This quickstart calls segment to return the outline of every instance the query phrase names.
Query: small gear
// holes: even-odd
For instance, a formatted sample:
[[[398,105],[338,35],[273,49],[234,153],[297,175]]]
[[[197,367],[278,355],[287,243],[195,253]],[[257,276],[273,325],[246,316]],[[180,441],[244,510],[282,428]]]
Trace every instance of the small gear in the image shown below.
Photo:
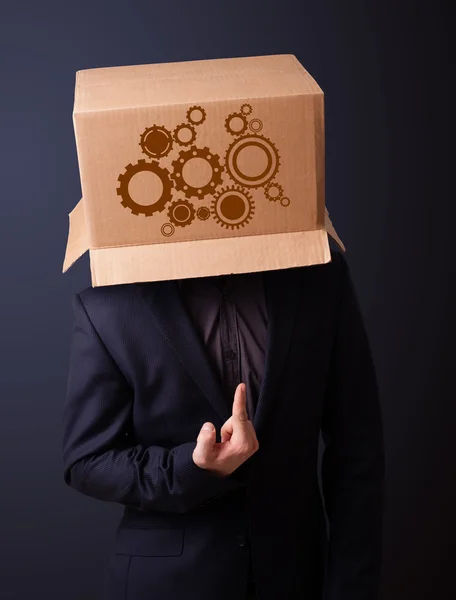
[[[210,210],[209,208],[205,206],[202,206],[198,208],[196,212],[197,217],[201,220],[207,220],[210,216]]]
[[[246,103],[245,103],[241,105],[241,113],[246,116],[251,114],[253,110],[252,106],[250,104]]]
[[[173,138],[175,142],[182,146],[187,146],[193,143],[196,138],[196,130],[191,124],[187,123],[181,123],[174,129],[173,134]]]
[[[285,207],[289,206],[290,202],[290,199],[287,197],[282,197],[280,201],[281,205]]]
[[[195,105],[190,107],[187,111],[186,115],[187,119],[191,124],[196,125],[200,125],[205,121],[206,117],[206,111],[201,106]]]
[[[195,210],[193,205],[186,199],[173,201],[168,210],[168,217],[172,224],[179,227],[184,227],[190,224],[193,220],[195,216]]]
[[[248,127],[248,123],[246,117],[241,113],[231,113],[225,120],[225,127],[228,132],[229,133],[234,136],[242,135]]]
[[[281,200],[283,193],[283,187],[275,181],[271,181],[265,186],[264,191],[265,195],[268,200],[273,201]]]
[[[255,133],[256,133],[262,130],[263,126],[263,124],[261,120],[257,118],[255,118],[250,120],[249,125],[249,129]]]
[[[234,140],[231,144],[226,152],[225,159],[225,167],[230,177],[237,183],[246,187],[253,188],[262,187],[274,178],[279,171],[280,163],[280,159],[279,154],[274,144],[269,138],[256,134],[247,134]],[[250,159],[245,161],[239,160],[239,157],[246,149],[248,153],[253,148],[258,156],[263,153],[264,162],[265,166],[261,172],[254,171],[256,165]]]
[[[173,168],[171,176],[175,183],[176,190],[184,192],[187,198],[194,197],[201,199],[207,194],[213,194],[215,190],[222,181],[222,176],[223,168],[220,162],[220,157],[216,154],[212,154],[208,147],[200,148],[193,146],[188,150],[183,150],[179,153],[179,157],[171,163]],[[184,167],[193,159],[201,159],[207,162],[211,170],[211,175],[210,179],[205,185],[198,187],[190,185],[185,179],[183,172]]]
[[[141,136],[140,145],[144,154],[151,158],[157,159],[168,155],[171,150],[173,145],[173,141],[171,132],[163,126],[153,125],[152,127],[146,128]]]
[[[175,231],[175,230],[174,226],[170,223],[164,223],[161,228],[161,232],[165,237],[169,237],[173,235]]]
[[[252,219],[254,212],[254,202],[248,191],[238,186],[230,186],[220,190],[220,191],[214,198],[211,205],[211,211],[216,221],[223,227],[234,229],[238,229],[244,226]]]
[[[120,184],[116,191],[122,198],[121,205],[130,208],[134,215],[144,214],[146,216],[150,216],[156,212],[163,211],[167,203],[172,197],[172,193],[173,183],[169,175],[169,171],[165,168],[160,167],[157,161],[146,162],[146,159],[141,159],[134,165],[130,164],[126,166],[124,173],[119,175],[118,180]],[[129,190],[129,184],[136,175],[145,172],[154,173],[160,180],[162,184],[162,189],[161,196],[154,202],[148,205],[140,204],[136,202],[131,196]]]

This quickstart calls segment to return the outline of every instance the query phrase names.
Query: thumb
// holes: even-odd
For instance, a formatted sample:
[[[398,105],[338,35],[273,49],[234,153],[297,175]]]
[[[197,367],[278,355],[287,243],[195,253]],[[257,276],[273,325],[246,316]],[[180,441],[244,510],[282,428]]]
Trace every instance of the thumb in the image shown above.
[[[214,425],[211,423],[205,423],[202,427],[199,434],[197,438],[197,444],[195,448],[194,453],[199,461],[202,463],[211,459],[213,454],[216,440],[216,431]]]

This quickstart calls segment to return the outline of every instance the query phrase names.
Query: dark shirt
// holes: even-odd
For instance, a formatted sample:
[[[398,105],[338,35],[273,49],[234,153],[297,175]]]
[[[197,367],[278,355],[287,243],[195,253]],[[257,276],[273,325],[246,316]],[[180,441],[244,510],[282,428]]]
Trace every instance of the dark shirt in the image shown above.
[[[232,406],[236,387],[241,382],[246,383],[246,397],[247,411],[251,421],[254,416],[263,377],[267,346],[267,314],[262,273],[254,273],[186,279],[179,281],[179,290],[189,311],[193,323],[207,351],[208,357],[219,377],[227,403]],[[254,596],[254,581],[252,564],[250,559],[247,592],[249,598]]]
[[[208,357],[220,381],[227,403],[232,406],[235,389],[240,382],[246,383],[246,399],[249,418],[253,419],[263,376],[265,363],[267,339],[267,315],[262,274],[258,273],[241,274],[179,280],[179,288],[194,325],[207,351]]]

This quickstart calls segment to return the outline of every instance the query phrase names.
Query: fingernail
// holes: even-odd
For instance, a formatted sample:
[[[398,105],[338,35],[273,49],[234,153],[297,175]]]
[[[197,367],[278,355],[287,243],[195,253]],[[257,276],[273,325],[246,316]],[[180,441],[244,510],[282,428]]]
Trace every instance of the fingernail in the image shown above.
[[[204,424],[203,426],[203,430],[208,431],[213,431],[213,426],[209,424]]]

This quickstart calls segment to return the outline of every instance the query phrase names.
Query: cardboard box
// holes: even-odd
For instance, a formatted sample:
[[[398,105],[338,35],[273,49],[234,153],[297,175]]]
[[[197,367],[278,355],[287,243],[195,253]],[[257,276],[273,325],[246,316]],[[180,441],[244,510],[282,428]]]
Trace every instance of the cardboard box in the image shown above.
[[[264,56],[91,69],[77,72],[73,117],[83,198],[69,215],[70,227],[63,272],[89,249],[93,286],[270,270],[329,262],[328,232],[344,248],[329,220],[324,199],[324,95],[319,86],[293,55]]]

